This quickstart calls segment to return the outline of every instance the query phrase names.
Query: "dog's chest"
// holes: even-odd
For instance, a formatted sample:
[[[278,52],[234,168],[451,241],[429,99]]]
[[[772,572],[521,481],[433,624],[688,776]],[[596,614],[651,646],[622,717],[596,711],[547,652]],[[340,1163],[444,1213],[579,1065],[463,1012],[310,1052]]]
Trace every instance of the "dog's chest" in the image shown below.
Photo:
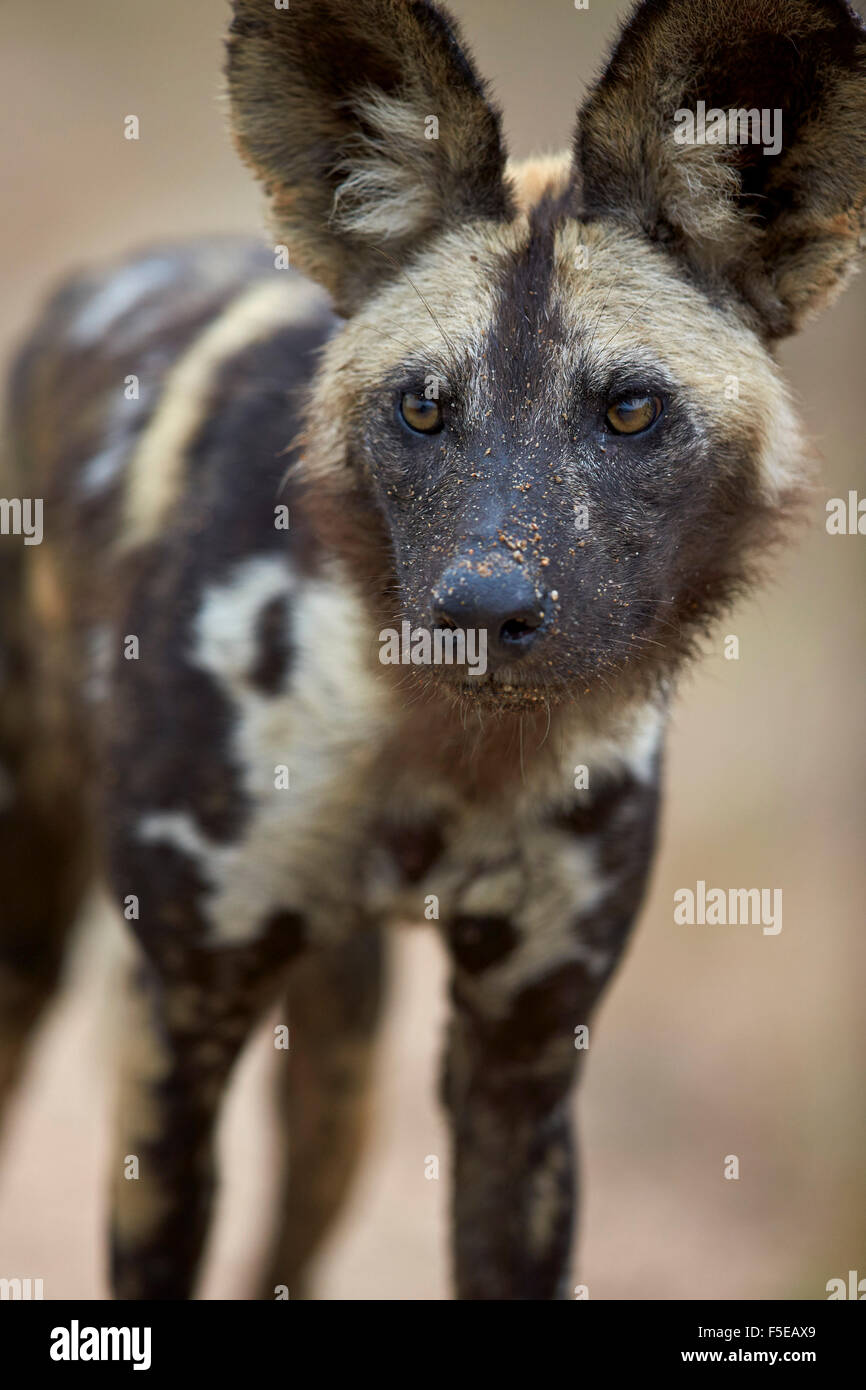
[[[197,745],[195,722],[163,728],[179,799],[158,784],[137,817],[137,838],[183,855],[206,886],[206,912],[214,945],[252,941],[275,910],[302,913],[314,938],[323,941],[340,936],[351,918],[437,920],[458,910],[481,915],[514,915],[531,889],[533,913],[574,892],[577,880],[593,887],[592,851],[569,842],[550,823],[556,807],[572,796],[573,739],[556,720],[542,741],[536,728],[524,739],[520,726],[491,722],[483,738],[465,730],[460,718],[407,698],[375,661],[375,639],[362,604],[342,575],[322,565],[313,578],[294,569],[288,555],[250,554],[204,585],[165,661],[175,663],[173,670],[148,665],[157,686],[169,685],[179,693],[171,708],[190,707],[189,689],[200,702],[207,690],[226,712],[218,742]],[[215,834],[195,793],[202,757],[225,768],[224,781],[241,808],[230,833]]]

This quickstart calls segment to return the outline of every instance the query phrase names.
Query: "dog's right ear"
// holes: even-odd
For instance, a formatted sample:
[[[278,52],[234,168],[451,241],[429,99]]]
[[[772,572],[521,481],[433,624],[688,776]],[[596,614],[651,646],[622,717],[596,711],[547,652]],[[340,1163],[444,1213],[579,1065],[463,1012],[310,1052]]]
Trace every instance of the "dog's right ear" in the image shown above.
[[[471,219],[506,219],[512,212],[499,119],[450,19],[429,0],[291,0],[291,8],[276,8],[272,0],[235,0],[226,61],[233,130],[242,155],[264,182],[276,236],[287,244],[291,261],[330,290],[339,311],[350,313],[380,281],[408,259],[429,236]]]

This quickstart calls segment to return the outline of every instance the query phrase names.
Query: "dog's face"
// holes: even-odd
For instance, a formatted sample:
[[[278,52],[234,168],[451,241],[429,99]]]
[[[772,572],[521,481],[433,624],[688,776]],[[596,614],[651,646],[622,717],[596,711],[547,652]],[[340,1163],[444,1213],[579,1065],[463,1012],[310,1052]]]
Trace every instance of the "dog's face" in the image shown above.
[[[474,633],[483,663],[425,665],[421,677],[483,704],[517,707],[613,690],[626,694],[668,676],[707,620],[732,595],[790,497],[797,472],[797,429],[768,348],[842,285],[857,247],[864,197],[864,84],[861,29],[842,3],[798,0],[653,0],[639,8],[581,117],[574,159],[507,169],[496,116],[448,21],[432,6],[381,0],[294,7],[289,13],[251,0],[237,4],[229,71],[240,148],[269,181],[275,216],[300,264],[327,285],[347,319],[318,372],[310,418],[313,506],[318,495],[381,599],[381,617],[419,632]],[[674,113],[697,102],[782,110],[782,146],[775,157],[749,146],[677,145]],[[355,64],[343,71],[328,56],[349,47]],[[296,144],[315,111],[312,151]]]
[[[395,597],[392,619],[407,619],[412,631],[441,627],[485,633],[486,671],[439,663],[418,674],[483,701],[520,705],[633,683],[665,670],[742,574],[743,548],[789,488],[796,441],[785,396],[764,348],[734,315],[688,285],[663,253],[618,229],[565,216],[555,196],[503,225],[482,224],[443,237],[412,265],[410,279],[391,282],[348,325],[329,355],[316,392],[316,413],[337,415],[344,448],[338,483],[367,497],[343,502],[360,526],[359,546],[375,547],[377,530],[369,521],[370,502],[384,522],[385,543],[380,545],[381,584]]]

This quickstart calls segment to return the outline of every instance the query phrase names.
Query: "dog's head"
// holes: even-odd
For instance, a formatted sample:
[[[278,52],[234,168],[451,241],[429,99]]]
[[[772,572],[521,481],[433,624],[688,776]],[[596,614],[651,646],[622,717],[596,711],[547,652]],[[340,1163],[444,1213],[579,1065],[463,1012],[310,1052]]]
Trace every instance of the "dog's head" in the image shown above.
[[[485,675],[449,663],[427,667],[422,677],[501,708],[613,690],[630,693],[670,673],[709,619],[739,586],[797,485],[798,428],[772,359],[772,345],[839,292],[861,246],[866,190],[866,61],[862,26],[842,0],[647,0],[638,6],[579,118],[572,158],[508,166],[496,112],[451,19],[427,0],[296,0],[285,10],[266,0],[236,0],[227,64],[234,128],[241,151],[266,183],[277,240],[287,244],[293,264],[326,286],[345,321],[317,372],[309,419],[308,486],[334,541],[371,580],[383,620],[406,621],[412,634],[474,631],[485,636]]]

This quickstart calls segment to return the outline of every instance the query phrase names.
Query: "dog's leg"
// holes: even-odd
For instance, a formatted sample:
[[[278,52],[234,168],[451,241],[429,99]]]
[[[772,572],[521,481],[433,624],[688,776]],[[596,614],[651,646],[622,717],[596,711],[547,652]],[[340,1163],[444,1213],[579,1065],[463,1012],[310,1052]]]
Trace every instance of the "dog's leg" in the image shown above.
[[[284,1142],[283,1188],[279,1220],[262,1296],[274,1299],[276,1290],[286,1288],[291,1299],[306,1297],[305,1270],[340,1207],[356,1167],[366,1126],[374,1046],[382,993],[382,934],[378,929],[356,928],[343,946],[309,952],[291,969],[286,994],[289,1050],[278,1052],[278,1086]]]
[[[524,881],[520,906],[511,915],[458,914],[446,926],[454,968],[453,1003],[443,1090],[453,1129],[454,1171],[453,1221],[459,1299],[544,1300],[566,1297],[576,1184],[569,1100],[586,1036],[575,1031],[589,1023],[593,1009],[619,957],[642,894],[653,842],[656,790],[627,778],[544,830],[549,848],[539,838],[516,875]],[[584,844],[589,883],[574,882],[572,910],[563,912],[567,879],[575,859],[563,835]],[[562,871],[557,882],[555,853],[562,851]]]
[[[132,981],[132,1007],[126,1023],[120,1094],[120,1114],[114,1158],[114,1213],[112,1227],[112,1270],[116,1297],[130,1299],[180,1299],[190,1297],[209,1222],[214,1184],[213,1141],[215,1122],[231,1068],[254,1025],[282,985],[286,964],[298,942],[284,921],[269,938],[247,946],[212,950],[174,947],[139,966]]]
[[[59,794],[54,805],[46,805],[40,797],[31,797],[23,777],[15,776],[7,808],[0,811],[0,878],[2,898],[0,909],[0,1108],[4,1105],[22,1065],[29,1034],[58,983],[67,933],[75,919],[88,878],[88,862],[81,832],[81,810],[74,795]]]
[[[81,741],[67,730],[59,696],[60,674],[47,666],[45,637],[34,639],[35,619],[25,606],[22,560],[3,536],[0,557],[0,1108],[4,1105],[21,1066],[29,1033],[58,982],[67,933],[74,921],[90,876],[87,819],[81,795],[82,774],[77,752]],[[43,664],[52,679],[49,697],[40,685]]]

